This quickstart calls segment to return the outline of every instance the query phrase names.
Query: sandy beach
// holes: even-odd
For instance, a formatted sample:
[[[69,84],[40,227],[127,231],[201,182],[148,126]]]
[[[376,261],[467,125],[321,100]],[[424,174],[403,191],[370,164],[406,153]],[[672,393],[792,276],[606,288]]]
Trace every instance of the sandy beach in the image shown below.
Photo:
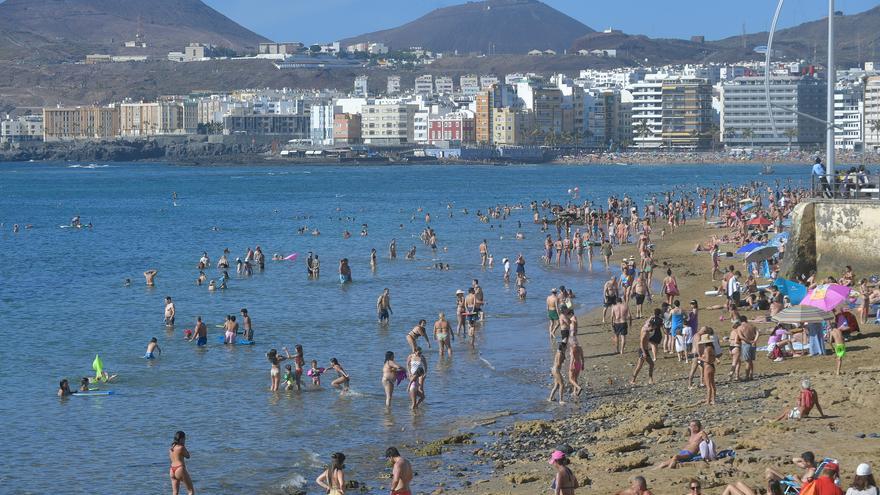
[[[721,493],[726,484],[739,480],[763,489],[765,468],[772,467],[787,474],[799,471],[789,460],[805,451],[814,451],[817,458],[832,457],[841,461],[842,487],[846,488],[859,462],[880,462],[879,426],[871,411],[880,405],[880,366],[875,359],[876,326],[870,323],[849,343],[842,376],[834,376],[834,356],[793,358],[776,363],[759,351],[755,364],[755,379],[750,382],[732,382],[728,380],[729,354],[717,361],[718,404],[711,406],[700,404],[706,394],[701,386],[689,390],[686,377],[690,367],[659,351],[654,385],[648,385],[644,369],[635,388],[628,385],[637,357],[635,336],[643,321],[636,319],[631,327],[625,356],[612,354],[610,325],[601,324],[601,308],[580,316],[580,339],[585,351],[586,398],[581,404],[561,406],[560,419],[519,421],[511,427],[492,432],[495,441],[473,447],[473,452],[495,471],[490,479],[473,479],[473,485],[456,493],[481,494],[526,494],[547,493],[555,471],[546,463],[556,446],[567,445],[573,449],[571,468],[585,486],[579,492],[614,493],[629,486],[632,476],[644,475],[653,494],[688,493],[687,482],[694,477],[702,481],[704,493]],[[719,298],[702,295],[713,288],[709,254],[692,252],[694,246],[720,230],[693,221],[658,241],[657,274],[671,267],[678,279],[682,302],[697,298],[701,308],[724,302]],[[688,421],[699,419],[720,450],[734,449],[737,456],[710,462],[689,462],[676,469],[653,470],[649,467],[673,456],[686,442]],[[771,422],[783,409],[794,405],[802,378],[811,379],[827,418],[819,418],[816,412],[801,421]],[[731,322],[719,320],[719,310],[700,310],[700,325],[710,325],[722,339],[730,333]],[[632,246],[618,250],[611,262],[632,254]],[[742,263],[736,259],[727,259],[722,265]],[[765,331],[759,344],[767,343]],[[757,325],[766,331],[770,324]],[[743,312],[751,318],[756,312]]]

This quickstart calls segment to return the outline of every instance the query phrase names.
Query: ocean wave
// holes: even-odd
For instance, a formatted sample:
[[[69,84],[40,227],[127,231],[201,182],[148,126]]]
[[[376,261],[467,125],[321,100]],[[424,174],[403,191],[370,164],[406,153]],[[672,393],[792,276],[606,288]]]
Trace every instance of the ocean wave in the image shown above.
[[[293,476],[281,484],[281,489],[286,491],[290,491],[292,489],[298,489],[304,487],[306,484],[306,479],[301,475],[293,475]]]
[[[86,165],[79,164],[75,164],[67,166],[67,168],[92,169],[104,168],[108,168],[111,166],[107,164],[97,164],[91,163]]]

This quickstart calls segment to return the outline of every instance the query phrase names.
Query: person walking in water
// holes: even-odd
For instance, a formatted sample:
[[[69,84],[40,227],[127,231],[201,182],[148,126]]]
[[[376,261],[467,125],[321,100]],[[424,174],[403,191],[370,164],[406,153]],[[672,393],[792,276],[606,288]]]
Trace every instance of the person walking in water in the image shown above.
[[[316,479],[316,483],[324,489],[328,495],[345,495],[345,483],[344,469],[345,467],[344,462],[346,457],[342,452],[337,452],[331,455],[331,465]]]
[[[377,315],[379,323],[388,323],[390,316],[393,312],[391,308],[390,295],[390,290],[387,288],[385,288],[382,293],[379,297],[377,301]]]
[[[397,381],[397,375],[403,368],[398,365],[394,360],[394,353],[391,351],[387,351],[385,355],[385,361],[382,370],[382,383],[385,393],[386,399],[385,403],[386,407],[390,407],[394,389]]]
[[[451,359],[452,353],[451,340],[454,340],[454,335],[446,318],[444,313],[440,312],[437,320],[434,325],[433,336],[438,343],[439,358],[443,358],[445,353]]]
[[[169,452],[170,464],[170,469],[169,473],[172,489],[172,495],[179,495],[181,481],[183,483],[189,495],[194,495],[195,493],[192,481],[185,464],[185,459],[190,459],[190,454],[185,445],[186,436],[184,431],[177,431],[174,436]]]

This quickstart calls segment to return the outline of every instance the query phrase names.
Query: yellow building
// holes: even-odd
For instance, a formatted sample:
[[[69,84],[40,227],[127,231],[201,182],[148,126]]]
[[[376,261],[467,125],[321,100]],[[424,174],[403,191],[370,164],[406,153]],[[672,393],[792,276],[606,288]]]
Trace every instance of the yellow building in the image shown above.
[[[43,135],[44,141],[54,141],[80,139],[99,139],[114,138],[119,134],[120,122],[119,108],[112,106],[103,107],[95,106],[86,106],[84,107],[56,107],[43,109]]]
[[[197,118],[198,106],[196,102],[173,100],[162,100],[157,102],[129,102],[120,104],[120,135],[127,137],[194,133],[197,126]]]
[[[510,107],[494,108],[493,117],[493,122],[492,143],[498,145],[520,145],[524,144],[524,137],[525,129],[523,112],[518,109]]]

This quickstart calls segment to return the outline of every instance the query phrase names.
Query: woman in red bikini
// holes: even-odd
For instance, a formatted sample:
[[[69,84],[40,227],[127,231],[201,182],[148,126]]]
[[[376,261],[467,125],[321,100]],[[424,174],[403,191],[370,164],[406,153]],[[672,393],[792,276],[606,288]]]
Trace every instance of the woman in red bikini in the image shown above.
[[[183,482],[189,495],[194,495],[194,490],[192,481],[186,468],[185,461],[190,455],[185,445],[185,433],[182,431],[176,431],[169,453],[170,462],[171,464],[169,473],[172,487],[172,495],[179,495],[180,483]]]

